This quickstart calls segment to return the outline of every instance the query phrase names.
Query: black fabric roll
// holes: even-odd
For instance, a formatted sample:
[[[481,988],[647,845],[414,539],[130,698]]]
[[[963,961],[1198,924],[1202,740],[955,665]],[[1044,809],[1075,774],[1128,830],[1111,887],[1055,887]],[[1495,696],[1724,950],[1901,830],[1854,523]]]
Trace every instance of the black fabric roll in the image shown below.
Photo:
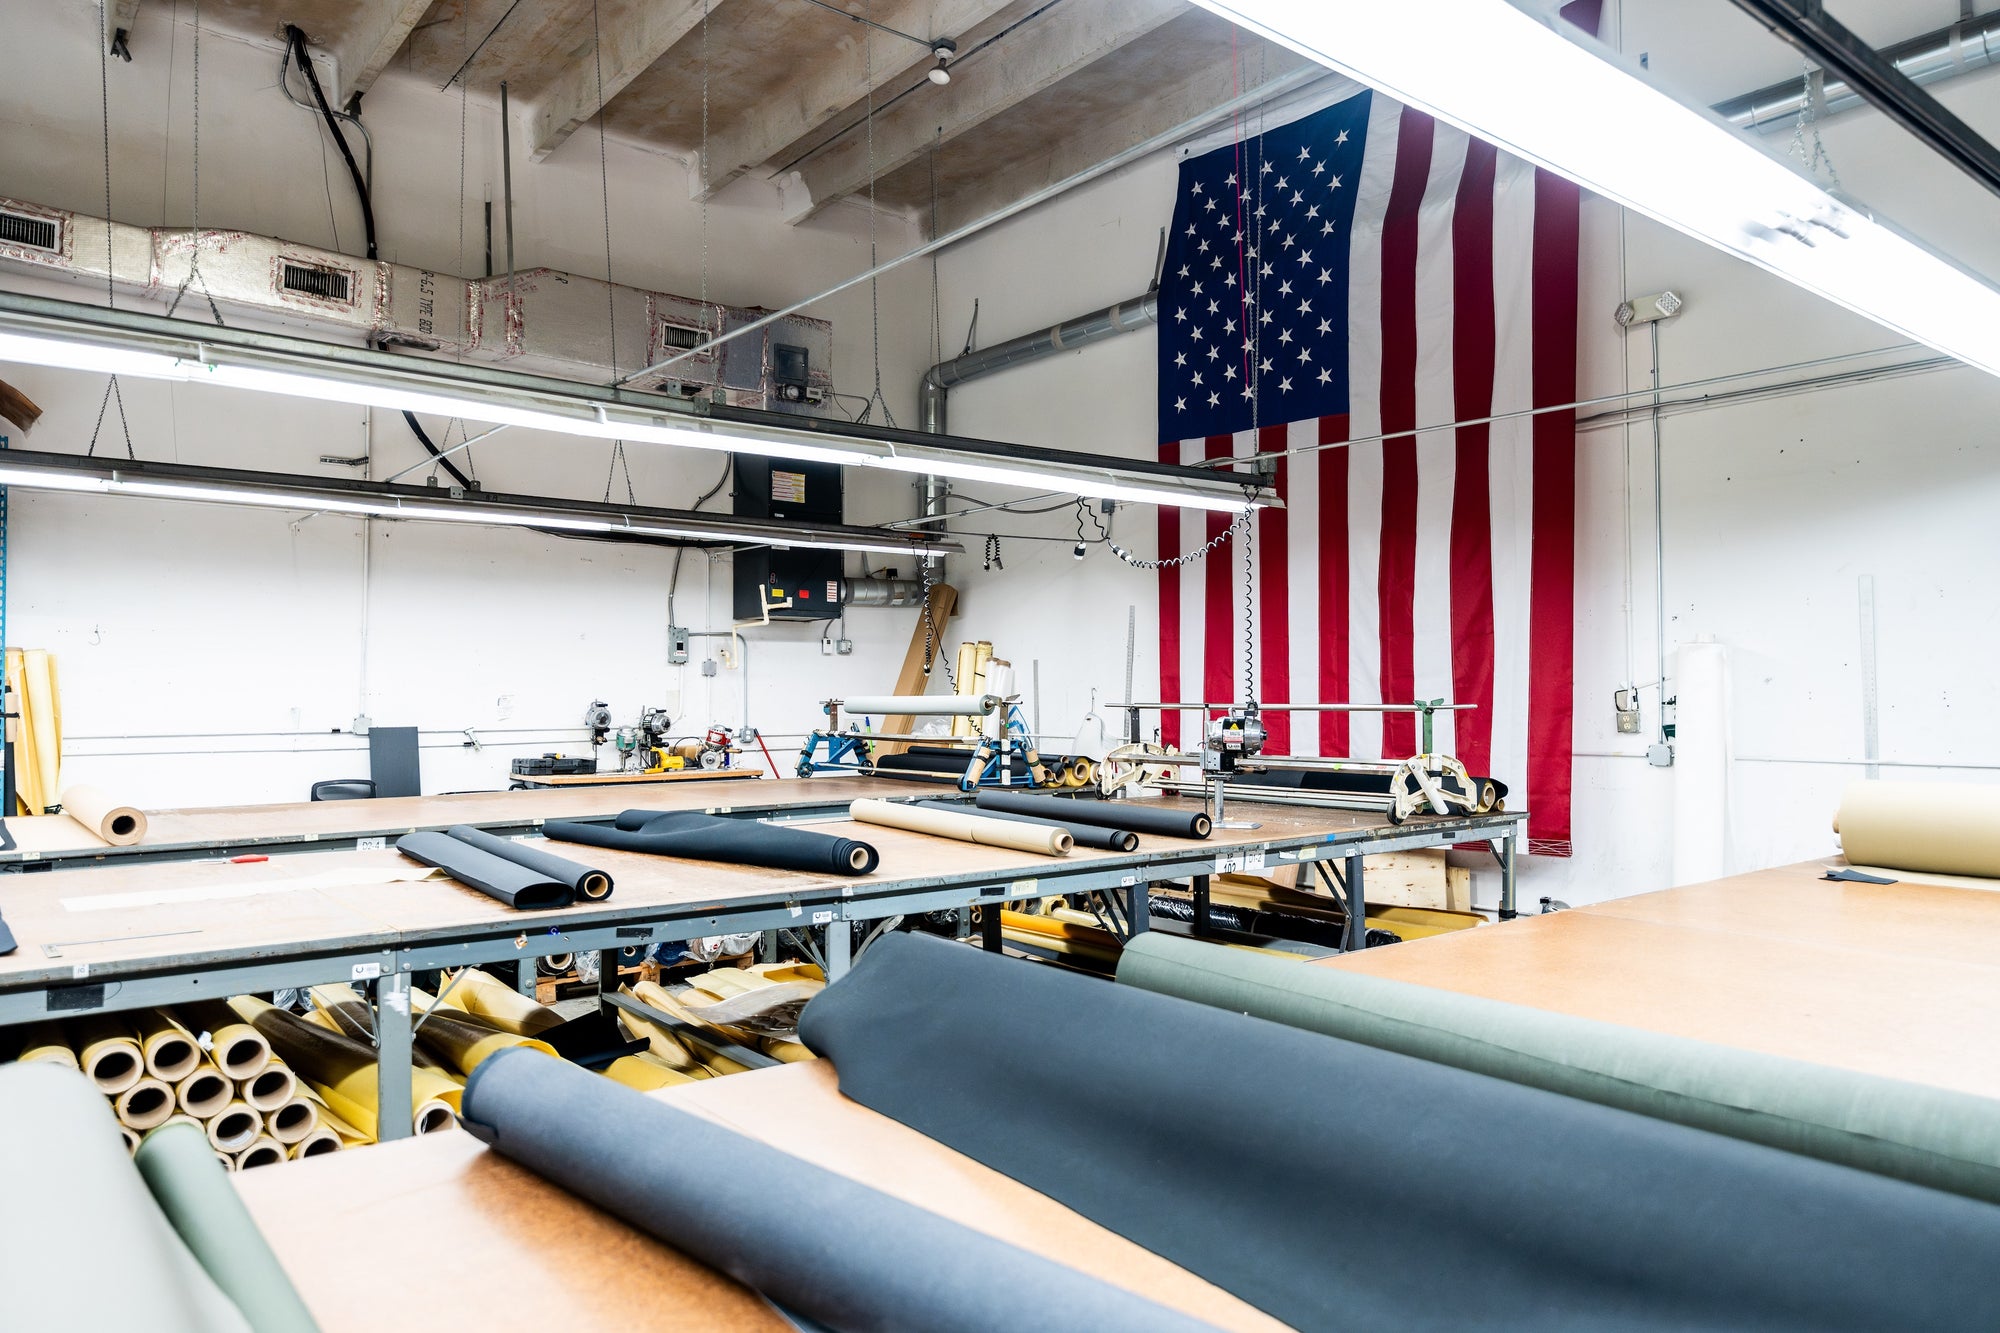
[[[399,837],[396,846],[401,853],[423,864],[444,870],[452,879],[481,891],[513,908],[529,910],[569,907],[575,898],[568,884],[440,832],[420,832]]]
[[[503,838],[466,825],[458,825],[447,829],[448,836],[565,884],[579,900],[600,901],[612,895],[613,883],[608,873],[509,838]]]
[[[888,772],[900,771],[945,774],[962,777],[970,761],[970,754],[955,755],[905,752],[878,756],[874,761],[874,767]],[[1008,768],[1012,776],[1025,779],[1030,775],[1024,759],[1010,757]]]
[[[626,851],[809,872],[860,875],[872,872],[879,863],[879,853],[869,843],[746,819],[735,819],[696,812],[654,812],[630,810],[621,813],[613,826],[565,821],[545,823],[543,833],[550,839]]]
[[[982,812],[1005,812],[1036,816],[1061,822],[1130,829],[1139,833],[1190,839],[1206,839],[1212,830],[1212,819],[1200,809],[1105,801],[1089,798],[1059,797],[988,789],[978,792],[976,802]]]
[[[1130,830],[1101,827],[1069,821],[981,808],[978,813],[988,817],[1063,828],[1071,833],[1076,846],[1126,852],[1137,851],[1138,835]],[[914,804],[959,813],[968,813],[965,803],[941,800],[920,800]]]
[[[835,1065],[842,1093],[997,1169],[1302,1329],[2000,1329],[2000,1207],[1857,1170],[1158,994],[1132,996],[1101,981],[919,935],[886,934],[802,1013],[801,1038]],[[995,1133],[1004,1125],[1062,1125],[1055,1136]]]
[[[1109,1333],[1207,1328],[1150,1301],[941,1217],[574,1066],[509,1049],[484,1060],[467,1082],[462,1102],[464,1127],[498,1152],[663,1242],[706,1262],[788,1308],[837,1330],[902,1328],[979,1333],[998,1327],[1029,1329],[1077,1328]]]

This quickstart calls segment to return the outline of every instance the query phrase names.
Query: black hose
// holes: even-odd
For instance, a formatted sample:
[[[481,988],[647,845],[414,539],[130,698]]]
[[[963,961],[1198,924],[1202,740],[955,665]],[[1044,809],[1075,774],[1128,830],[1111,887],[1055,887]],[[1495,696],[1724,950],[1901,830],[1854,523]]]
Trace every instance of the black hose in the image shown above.
[[[444,455],[430,438],[413,412],[406,410],[402,414],[409,427],[422,446],[439,464],[452,477],[466,490],[478,490],[478,484]]]
[[[365,179],[327,101],[307,52],[305,35],[296,25],[287,25],[286,32],[295,61],[305,75],[314,98],[349,170],[359,197],[363,217],[366,241],[366,257],[372,260],[378,257],[375,225],[372,204]]]

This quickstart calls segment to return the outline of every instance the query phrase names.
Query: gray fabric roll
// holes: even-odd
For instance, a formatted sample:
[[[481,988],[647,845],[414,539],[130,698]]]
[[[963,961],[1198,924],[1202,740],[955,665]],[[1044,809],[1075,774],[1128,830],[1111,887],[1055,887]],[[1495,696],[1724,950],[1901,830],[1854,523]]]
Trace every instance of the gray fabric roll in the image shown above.
[[[83,1075],[53,1063],[0,1065],[0,1270],[0,1327],[34,1333],[94,1333],[127,1325],[153,1333],[251,1333],[251,1326],[200,1265],[160,1210],[128,1155],[106,1100]]]
[[[447,830],[449,837],[556,880],[568,886],[579,901],[599,901],[611,896],[613,882],[608,872],[560,856],[539,847],[510,838],[504,838],[467,825],[456,825]]]
[[[837,1330],[911,1329],[940,1333],[986,1333],[994,1328],[1172,1333],[1209,1327],[1121,1289],[977,1232],[569,1064],[521,1051],[505,1051],[483,1062],[468,1081],[462,1103],[463,1126],[494,1149],[645,1232],[727,1273],[790,1309]]]
[[[397,851],[423,864],[444,870],[455,881],[485,893],[511,907],[528,910],[570,907],[576,897],[570,886],[562,880],[439,832],[418,832],[397,839]]]

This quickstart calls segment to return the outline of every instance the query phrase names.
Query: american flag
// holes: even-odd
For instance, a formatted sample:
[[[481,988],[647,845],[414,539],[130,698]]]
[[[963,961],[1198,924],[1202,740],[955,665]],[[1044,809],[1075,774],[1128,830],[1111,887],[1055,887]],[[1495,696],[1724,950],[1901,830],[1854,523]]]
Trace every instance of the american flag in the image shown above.
[[[1570,842],[1575,434],[1569,411],[1438,430],[1420,428],[1575,401],[1579,192],[1575,186],[1376,93],[1363,93],[1183,162],[1159,300],[1160,459],[1180,463],[1287,450],[1275,478],[1286,509],[1260,511],[1252,528],[1255,694],[1266,702],[1408,702],[1439,697],[1477,708],[1441,718],[1433,746],[1510,785],[1509,806],[1530,811],[1530,851],[1567,856]],[[1198,563],[1160,571],[1161,698],[1221,701],[1243,698],[1243,533]],[[1418,723],[1409,714],[1267,714],[1271,753],[1403,759],[1419,749]],[[1196,511],[1160,511],[1159,554],[1185,553],[1226,531],[1228,520]],[[1162,740],[1178,746],[1187,718],[1165,717]]]

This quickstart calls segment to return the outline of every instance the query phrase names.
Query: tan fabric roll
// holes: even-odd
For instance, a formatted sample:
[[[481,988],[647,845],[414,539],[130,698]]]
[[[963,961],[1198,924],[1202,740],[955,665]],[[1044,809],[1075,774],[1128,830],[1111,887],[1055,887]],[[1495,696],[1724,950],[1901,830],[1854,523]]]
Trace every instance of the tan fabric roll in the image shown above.
[[[211,1062],[205,1061],[176,1085],[176,1099],[181,1110],[199,1120],[211,1119],[227,1105],[234,1094],[234,1085]]]
[[[662,1087],[694,1082],[698,1080],[655,1060],[639,1055],[620,1057],[602,1071],[604,1076],[642,1092],[657,1090]]]
[[[288,1148],[287,1153],[293,1161],[339,1151],[345,1146],[339,1134],[330,1127],[322,1125]]]
[[[259,1167],[280,1164],[288,1159],[285,1146],[267,1135],[258,1135],[250,1145],[235,1155],[238,1170],[247,1170]]]
[[[134,806],[120,803],[98,788],[86,785],[76,785],[62,789],[60,800],[64,812],[103,841],[115,847],[138,844],[146,836],[147,822],[145,814]]]
[[[139,1010],[131,1015],[135,1035],[139,1041],[147,1070],[152,1076],[168,1084],[176,1084],[193,1072],[202,1062],[202,1053],[195,1036],[163,1010]]]
[[[1063,828],[901,804],[875,799],[861,799],[850,805],[850,817],[856,821],[977,844],[1053,856],[1068,855],[1073,845],[1072,835]]]
[[[206,1122],[206,1130],[211,1144],[219,1153],[237,1154],[249,1146],[262,1133],[263,1121],[257,1112],[239,1100],[233,1100]]]
[[[456,973],[442,988],[438,1003],[440,1007],[461,1009],[502,1030],[530,1037],[564,1022],[559,1014],[475,967]]]
[[[1850,784],[1843,794],[1834,826],[1840,836],[1844,855],[1851,864],[1984,878],[2000,878],[2000,785],[1887,781],[1863,781]]]
[[[217,1067],[230,1079],[240,1081],[254,1077],[272,1060],[269,1043],[252,1027],[243,1021],[221,1000],[176,1006],[175,1015],[190,1031],[208,1034],[211,1055]]]
[[[49,1062],[59,1064],[71,1069],[81,1069],[77,1055],[59,1026],[53,1022],[43,1021],[28,1025],[25,1030],[25,1041],[18,1060],[23,1063]]]
[[[319,1127],[319,1110],[310,1099],[297,1095],[264,1113],[265,1133],[280,1144],[288,1146],[303,1140]]]
[[[120,1122],[141,1133],[165,1123],[175,1112],[176,1102],[172,1086],[157,1078],[144,1076],[113,1098],[113,1108]]]
[[[74,1020],[69,1029],[70,1043],[77,1053],[82,1070],[105,1096],[115,1096],[134,1085],[145,1073],[143,1055],[138,1042],[122,1015],[101,1013]]]
[[[297,1094],[297,1077],[285,1062],[273,1058],[256,1076],[239,1081],[236,1086],[237,1095],[254,1109],[267,1114],[292,1100]]]

